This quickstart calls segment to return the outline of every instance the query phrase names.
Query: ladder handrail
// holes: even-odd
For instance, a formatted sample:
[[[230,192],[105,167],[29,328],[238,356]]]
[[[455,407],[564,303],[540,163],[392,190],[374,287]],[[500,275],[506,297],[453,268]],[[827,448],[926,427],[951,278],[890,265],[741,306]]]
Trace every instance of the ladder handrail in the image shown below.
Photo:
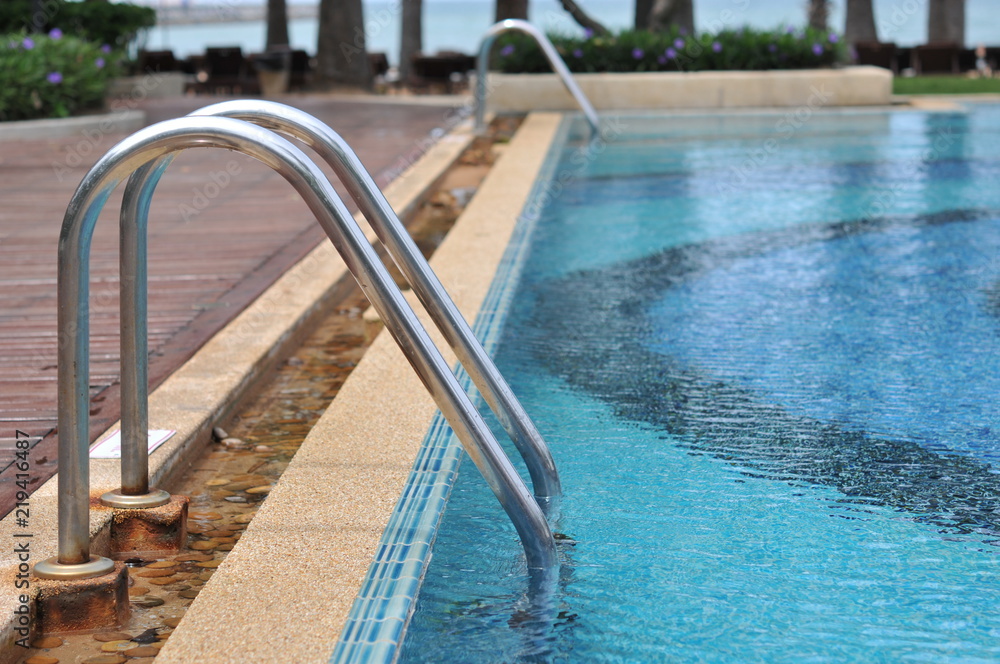
[[[343,138],[327,125],[308,113],[284,104],[258,100],[234,100],[211,105],[190,113],[191,117],[212,116],[237,118],[297,138],[317,152],[342,181],[398,267],[518,449],[527,466],[536,497],[544,499],[560,495],[561,489],[557,470],[547,444],[459,310],[361,161]],[[136,264],[145,254],[145,224],[135,224],[134,219],[145,218],[159,175],[151,165],[140,170],[127,184],[122,219],[121,275],[136,275],[135,279],[122,278],[122,374],[130,373],[125,368],[147,363],[145,297],[144,265]],[[136,456],[144,457],[147,423],[146,404],[148,389],[143,377],[137,377],[127,390],[123,380],[122,399],[123,447],[136,448]],[[147,469],[130,473],[131,486],[127,486],[124,452],[122,494],[146,493],[149,484],[131,476]],[[126,414],[135,420],[134,426],[126,425]],[[126,320],[132,321],[127,331],[124,326]]]
[[[485,106],[490,53],[494,42],[499,35],[511,31],[522,32],[532,37],[539,45],[553,69],[582,110],[594,134],[599,133],[599,118],[588,98],[580,89],[565,63],[554,46],[544,33],[531,23],[520,19],[506,19],[495,24],[488,29],[482,38],[477,59],[477,76],[475,92],[475,131],[480,134],[485,128]]]
[[[283,138],[263,128],[230,118],[188,117],[158,123],[137,132],[115,145],[89,170],[70,201],[60,234],[58,275],[59,377],[59,471],[58,475],[59,555],[36,564],[35,575],[44,578],[86,578],[110,572],[111,560],[90,556],[89,525],[89,313],[88,308],[90,247],[96,221],[111,192],[125,178],[147,163],[157,177],[167,165],[159,159],[191,147],[220,147],[247,154],[277,171],[293,186],[320,223],[438,405],[516,527],[530,570],[554,570],[558,564],[554,539],[545,516],[416,317],[372,247],[320,169],[302,151]]]

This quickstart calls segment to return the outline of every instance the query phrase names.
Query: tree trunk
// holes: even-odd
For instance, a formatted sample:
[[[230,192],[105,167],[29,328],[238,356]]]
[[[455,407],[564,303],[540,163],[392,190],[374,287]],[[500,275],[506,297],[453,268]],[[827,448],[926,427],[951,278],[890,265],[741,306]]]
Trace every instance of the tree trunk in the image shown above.
[[[316,83],[319,88],[329,88],[335,85],[344,85],[368,89],[372,87],[373,79],[366,51],[362,0],[320,0],[319,25],[317,43],[317,60]]]
[[[829,7],[828,0],[809,0],[808,9],[808,24],[810,28],[824,31],[828,29]]]
[[[962,47],[965,43],[965,0],[930,0],[928,11],[928,43],[954,43]]]
[[[560,0],[563,7],[574,19],[580,25],[597,35],[605,35],[609,34],[608,28],[592,18],[572,0]]]
[[[267,20],[266,41],[265,50],[271,50],[277,46],[286,46],[289,44],[287,11],[286,6],[286,0],[267,0]]]
[[[410,79],[413,56],[422,50],[422,0],[402,0],[402,17],[400,51],[399,71],[400,79],[404,84]]]
[[[527,20],[528,16],[528,0],[496,0],[496,6],[495,19],[497,22],[509,18],[522,19]]]
[[[878,39],[873,9],[873,0],[846,0],[846,20],[844,36],[847,43],[877,43]]]
[[[694,23],[693,0],[654,0],[649,17],[649,29],[658,32],[667,30],[672,24],[689,34],[694,34]]]
[[[650,16],[653,8],[654,0],[636,0],[635,5],[635,11],[634,26],[636,30],[648,30],[650,26]]]

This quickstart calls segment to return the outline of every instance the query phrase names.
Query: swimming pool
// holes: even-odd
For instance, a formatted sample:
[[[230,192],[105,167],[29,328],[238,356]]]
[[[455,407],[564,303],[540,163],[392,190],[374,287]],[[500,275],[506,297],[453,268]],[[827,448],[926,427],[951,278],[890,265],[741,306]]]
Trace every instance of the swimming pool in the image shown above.
[[[1000,219],[1000,108],[982,105],[961,113],[818,113],[796,124],[783,115],[728,115],[709,118],[622,118],[623,135],[588,154],[572,128],[538,193],[548,204],[521,231],[531,244],[516,245],[495,299],[508,305],[497,362],[553,448],[566,488],[555,524],[563,558],[555,615],[540,618],[527,609],[525,570],[514,532],[470,463],[458,471],[399,661],[993,661],[1000,655],[998,531],[997,420],[987,399],[997,393]]]

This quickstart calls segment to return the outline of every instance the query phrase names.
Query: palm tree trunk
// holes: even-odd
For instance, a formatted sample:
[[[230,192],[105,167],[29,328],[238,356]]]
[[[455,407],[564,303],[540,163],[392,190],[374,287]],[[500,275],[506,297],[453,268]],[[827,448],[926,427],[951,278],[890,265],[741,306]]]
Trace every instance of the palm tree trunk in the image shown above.
[[[338,85],[343,85],[368,89],[372,87],[373,79],[366,51],[362,0],[320,0],[317,45],[317,60],[316,83],[319,88],[328,88]]]
[[[266,41],[265,50],[271,50],[275,47],[280,46],[287,46],[289,43],[287,9],[285,0],[268,0],[267,5],[267,20]]]
[[[874,16],[872,0],[847,0],[846,9],[845,40],[849,43],[877,43],[878,39]]]
[[[591,17],[573,0],[560,0],[563,7],[574,19],[580,25],[595,34],[600,35],[604,35],[609,34],[608,29],[603,25]]]
[[[965,42],[965,0],[930,0],[928,10],[928,43],[954,43],[962,47]]]
[[[653,31],[664,31],[673,24],[689,34],[694,34],[694,23],[693,0],[654,0],[649,19],[649,29]]]
[[[402,7],[402,18],[399,69],[400,79],[404,84],[408,81],[410,76],[413,56],[422,50],[422,0],[403,0]]]
[[[819,30],[827,30],[829,14],[829,7],[828,0],[809,0],[808,11],[808,23],[809,27]]]
[[[509,18],[523,19],[527,21],[528,15],[528,0],[496,0],[495,21],[500,21]]]
[[[636,0],[635,5],[635,11],[634,26],[636,30],[648,30],[650,26],[650,16],[653,8],[654,0]]]

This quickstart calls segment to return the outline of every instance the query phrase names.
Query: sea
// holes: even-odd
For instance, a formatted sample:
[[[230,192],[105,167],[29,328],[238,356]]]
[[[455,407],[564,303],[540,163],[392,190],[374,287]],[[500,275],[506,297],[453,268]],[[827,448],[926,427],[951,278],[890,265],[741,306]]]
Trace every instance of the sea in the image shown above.
[[[424,52],[433,53],[443,49],[475,54],[482,34],[494,21],[494,0],[424,0],[423,34]],[[207,46],[239,46],[247,53],[260,52],[265,46],[265,24],[261,21],[158,26],[145,36],[145,49],[172,49],[180,58],[203,52]],[[807,0],[695,0],[695,29],[713,31],[744,26],[767,29],[782,26],[805,26]],[[880,41],[892,41],[904,46],[921,44],[926,41],[928,0],[874,0],[875,17]],[[364,4],[366,45],[369,52],[385,52],[393,65],[398,64],[401,0],[366,0]],[[1000,45],[1000,2],[996,0],[966,0],[966,40],[969,47],[979,44]],[[578,4],[593,17],[612,30],[632,27],[634,19],[634,0],[578,0]],[[547,31],[574,34],[583,33],[557,0],[531,0],[529,7],[529,19]],[[289,26],[291,46],[315,53],[317,38],[317,20],[312,18],[290,20]],[[829,23],[832,30],[843,32],[845,0],[834,0]],[[226,0],[222,3],[205,0],[185,0],[192,5],[225,5],[244,4],[236,0]],[[156,7],[158,2],[150,0],[146,3]],[[166,4],[177,0],[158,0]]]

